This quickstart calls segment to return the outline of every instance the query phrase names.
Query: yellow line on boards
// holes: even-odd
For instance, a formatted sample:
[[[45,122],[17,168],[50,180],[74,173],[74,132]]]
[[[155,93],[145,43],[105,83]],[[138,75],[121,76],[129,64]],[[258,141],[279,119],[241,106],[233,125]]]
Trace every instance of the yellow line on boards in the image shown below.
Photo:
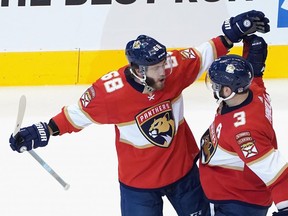
[[[23,52],[0,52],[0,86],[19,86],[42,85],[59,85],[82,84],[88,84],[93,82],[104,74],[113,70],[116,70],[127,63],[124,50],[83,51],[75,50],[75,51]],[[266,69],[264,75],[265,78],[288,78],[288,64],[285,63],[286,61],[288,50],[288,46],[278,46],[274,45],[268,47],[268,57],[266,63]],[[230,53],[241,54],[243,48],[239,47],[234,47]]]

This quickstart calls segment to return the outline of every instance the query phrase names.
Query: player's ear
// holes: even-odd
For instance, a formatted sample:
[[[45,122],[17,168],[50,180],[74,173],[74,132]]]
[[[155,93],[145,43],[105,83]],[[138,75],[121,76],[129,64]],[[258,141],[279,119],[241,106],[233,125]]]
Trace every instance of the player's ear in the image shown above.
[[[136,64],[132,62],[131,61],[130,66],[133,71],[138,77],[143,78],[142,74],[141,74],[139,69],[139,65]]]
[[[226,86],[223,86],[223,93],[225,97],[227,97],[231,95],[233,91],[232,91],[230,87]]]
[[[142,73],[141,73],[139,68],[135,68],[134,70],[137,76],[141,77],[139,78],[144,78]]]

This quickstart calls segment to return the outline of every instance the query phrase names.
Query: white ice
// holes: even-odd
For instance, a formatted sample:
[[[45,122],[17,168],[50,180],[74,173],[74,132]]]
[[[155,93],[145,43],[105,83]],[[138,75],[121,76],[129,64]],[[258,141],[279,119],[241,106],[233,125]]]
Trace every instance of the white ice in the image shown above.
[[[117,160],[114,142],[114,131],[112,125],[92,125],[77,133],[51,138],[48,146],[34,150],[72,187],[66,192],[60,184],[27,153],[19,154],[10,149],[8,140],[15,127],[19,98],[24,93],[27,98],[27,106],[22,126],[27,126],[40,121],[47,121],[59,112],[62,106],[75,103],[89,85],[74,85],[72,86],[11,87],[0,87],[1,106],[0,159],[0,194],[1,198],[0,207],[0,215],[5,216],[98,216],[102,215],[115,216],[120,216],[120,205],[119,186],[117,176]],[[185,103],[185,115],[194,133],[197,142],[212,121],[217,104],[207,89],[203,81],[199,81],[184,91]],[[274,127],[278,136],[279,149],[288,160],[287,138],[288,112],[288,80],[283,79],[279,80],[266,80],[266,86],[271,96],[274,113]],[[164,216],[176,216],[175,212],[168,201],[164,197]],[[273,205],[269,211],[269,216],[275,208]]]

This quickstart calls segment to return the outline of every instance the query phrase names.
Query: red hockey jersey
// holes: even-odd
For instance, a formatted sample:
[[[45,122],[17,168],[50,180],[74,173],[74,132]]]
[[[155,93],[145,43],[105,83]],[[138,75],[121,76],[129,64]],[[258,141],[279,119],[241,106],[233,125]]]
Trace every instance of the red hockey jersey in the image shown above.
[[[94,83],[81,97],[78,104],[64,107],[61,112],[53,118],[61,134],[75,132],[79,131],[92,123],[109,124],[115,125],[119,178],[120,182],[131,187],[147,189],[158,188],[171,184],[183,177],[191,170],[195,158],[199,151],[198,147],[183,115],[183,102],[182,91],[196,80],[209,66],[216,57],[226,54],[227,50],[218,37],[209,42],[204,43],[196,49],[191,48],[182,50],[169,52],[173,63],[173,73],[166,78],[164,90],[156,91],[151,95],[148,95],[136,90],[131,84],[134,80],[125,75],[126,66],[117,71],[113,71],[105,75]]]
[[[287,189],[288,185],[287,177],[288,173],[287,164],[285,160],[280,154],[277,148],[277,142],[275,133],[272,124],[272,110],[269,97],[265,89],[262,78],[254,78],[249,97],[240,105],[233,108],[224,107],[219,107],[213,123],[210,125],[209,130],[202,136],[201,143],[200,176],[202,186],[207,197],[213,202],[235,201],[262,206],[270,206],[273,201],[281,208],[281,204],[287,205],[288,197]]]

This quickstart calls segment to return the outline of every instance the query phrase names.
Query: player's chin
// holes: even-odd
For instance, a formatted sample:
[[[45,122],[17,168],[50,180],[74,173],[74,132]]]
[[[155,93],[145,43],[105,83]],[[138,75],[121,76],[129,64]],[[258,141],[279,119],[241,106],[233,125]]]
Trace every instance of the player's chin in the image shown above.
[[[164,88],[165,84],[165,80],[163,81],[161,81],[157,82],[157,83],[154,87],[155,89],[160,90]]]

